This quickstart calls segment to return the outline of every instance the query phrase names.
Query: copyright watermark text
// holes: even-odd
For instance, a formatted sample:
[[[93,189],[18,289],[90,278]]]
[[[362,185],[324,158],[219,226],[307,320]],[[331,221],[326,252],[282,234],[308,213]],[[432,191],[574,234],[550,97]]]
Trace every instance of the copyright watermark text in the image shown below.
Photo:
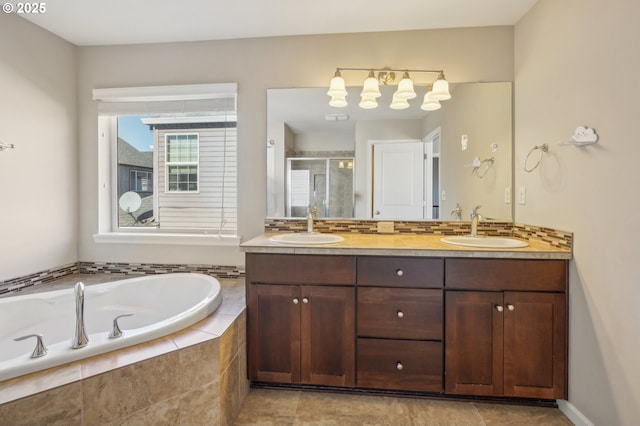
[[[46,3],[42,2],[38,3],[7,3],[2,3],[2,12],[8,14],[12,13],[21,14],[41,14],[46,13]]]

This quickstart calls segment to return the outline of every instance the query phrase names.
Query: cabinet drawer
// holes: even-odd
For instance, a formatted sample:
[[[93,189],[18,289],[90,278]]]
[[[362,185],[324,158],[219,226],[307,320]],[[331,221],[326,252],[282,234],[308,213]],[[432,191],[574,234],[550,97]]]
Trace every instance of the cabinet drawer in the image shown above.
[[[291,284],[351,285],[355,285],[356,262],[353,256],[300,255],[278,254],[263,254],[247,253],[246,258],[247,282],[260,283]]]
[[[359,257],[357,263],[358,281],[358,285],[369,286],[427,288],[439,288],[443,286],[444,265],[443,259],[435,258],[378,257]]]
[[[445,288],[450,289],[536,291],[566,291],[567,280],[566,261],[562,260],[532,260],[510,259],[446,259]]]
[[[377,337],[401,339],[430,340],[441,340],[443,335],[443,290],[366,287],[359,287],[357,292],[358,304],[357,325],[358,335],[362,337]]]
[[[358,338],[357,373],[357,386],[370,388],[442,392],[443,387],[442,342],[431,342]]]

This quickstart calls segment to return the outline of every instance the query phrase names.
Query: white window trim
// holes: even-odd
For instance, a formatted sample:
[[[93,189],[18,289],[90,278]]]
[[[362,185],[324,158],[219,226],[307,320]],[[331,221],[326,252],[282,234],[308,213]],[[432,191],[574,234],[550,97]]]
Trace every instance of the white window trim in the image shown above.
[[[117,191],[112,186],[111,176],[114,171],[110,160],[114,154],[111,134],[117,134],[117,127],[113,124],[114,120],[108,116],[98,116],[99,141],[98,152],[98,232],[92,236],[95,243],[114,244],[175,245],[206,246],[239,246],[242,238],[238,235],[220,234],[204,231],[199,233],[160,232],[153,228],[153,233],[147,232],[142,232],[138,229],[134,232],[113,231],[113,224],[112,191]],[[210,99],[225,96],[230,93],[237,94],[237,83],[213,84],[178,86],[119,88],[99,89],[93,89],[93,99],[99,101],[126,102],[184,100]]]

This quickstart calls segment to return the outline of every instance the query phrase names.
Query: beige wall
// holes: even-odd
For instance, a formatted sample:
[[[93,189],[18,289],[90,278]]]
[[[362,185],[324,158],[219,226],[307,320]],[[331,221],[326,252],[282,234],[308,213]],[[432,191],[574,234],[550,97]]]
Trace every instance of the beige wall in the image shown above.
[[[78,217],[77,182],[76,48],[70,44],[14,15],[0,13],[0,142],[16,145],[14,149],[0,152],[0,281],[71,263],[77,261]]]
[[[95,88],[147,85],[238,82],[239,188],[239,232],[245,240],[262,232],[266,206],[266,89],[289,87],[326,87],[336,67],[396,67],[412,69],[445,69],[447,78],[453,82],[476,81],[513,81],[513,27],[492,27],[486,28],[273,38],[149,45],[90,47],[80,48],[78,89],[79,109],[80,200],[80,232],[79,245],[80,259],[84,261],[107,261],[226,264],[239,265],[245,263],[239,249],[226,247],[217,248],[96,244],[91,237],[97,230],[97,133],[96,106],[91,99],[91,90]],[[361,84],[363,75],[345,76],[347,85]]]
[[[637,137],[640,57],[638,43],[640,39],[640,2],[633,0],[606,2],[599,0],[541,0],[515,27],[515,182],[527,189],[527,205],[516,205],[515,215],[517,222],[548,226],[575,232],[574,256],[570,274],[570,342],[569,401],[597,425],[637,425],[640,418],[640,269],[638,242],[640,238],[640,199],[639,178],[640,142]],[[595,128],[600,136],[598,144],[582,148],[556,145],[556,141],[565,141],[579,124]],[[539,168],[531,173],[523,172],[524,158],[532,146],[550,143],[550,151]]]

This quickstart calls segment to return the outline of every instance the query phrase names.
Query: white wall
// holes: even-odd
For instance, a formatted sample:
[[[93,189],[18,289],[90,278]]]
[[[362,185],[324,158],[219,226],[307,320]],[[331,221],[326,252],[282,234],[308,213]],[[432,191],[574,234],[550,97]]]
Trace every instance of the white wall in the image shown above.
[[[236,248],[211,248],[176,246],[136,246],[96,244],[91,237],[97,230],[97,131],[96,106],[91,99],[91,90],[95,88],[175,84],[237,82],[239,86],[238,100],[239,170],[239,232],[245,240],[262,232],[266,207],[266,89],[290,87],[327,87],[336,67],[354,66],[382,68],[387,67],[415,69],[445,69],[447,78],[452,82],[477,81],[513,81],[513,27],[492,27],[485,28],[272,38],[129,46],[85,47],[79,49],[79,93],[80,217],[79,253],[82,261],[103,261],[224,264],[239,265],[244,264],[244,255]],[[364,76],[356,73],[345,77],[347,85],[360,85]]]
[[[0,142],[15,144],[15,149],[0,152],[0,281],[5,280],[72,263],[77,261],[78,218],[77,181],[76,47],[14,15],[0,13]]]
[[[596,425],[632,425],[640,422],[640,268],[638,242],[640,238],[640,179],[639,175],[640,145],[637,135],[640,89],[638,74],[640,67],[640,2],[633,0],[604,1],[600,0],[541,0],[515,27],[515,185],[525,185],[527,193],[527,205],[516,205],[516,222],[547,226],[575,232],[574,257],[570,273],[570,341],[569,401]],[[565,141],[579,124],[596,128],[601,140],[593,146],[581,148],[557,146],[556,141]],[[524,159],[532,146],[550,143],[550,151],[539,168],[531,173],[523,172]]]

